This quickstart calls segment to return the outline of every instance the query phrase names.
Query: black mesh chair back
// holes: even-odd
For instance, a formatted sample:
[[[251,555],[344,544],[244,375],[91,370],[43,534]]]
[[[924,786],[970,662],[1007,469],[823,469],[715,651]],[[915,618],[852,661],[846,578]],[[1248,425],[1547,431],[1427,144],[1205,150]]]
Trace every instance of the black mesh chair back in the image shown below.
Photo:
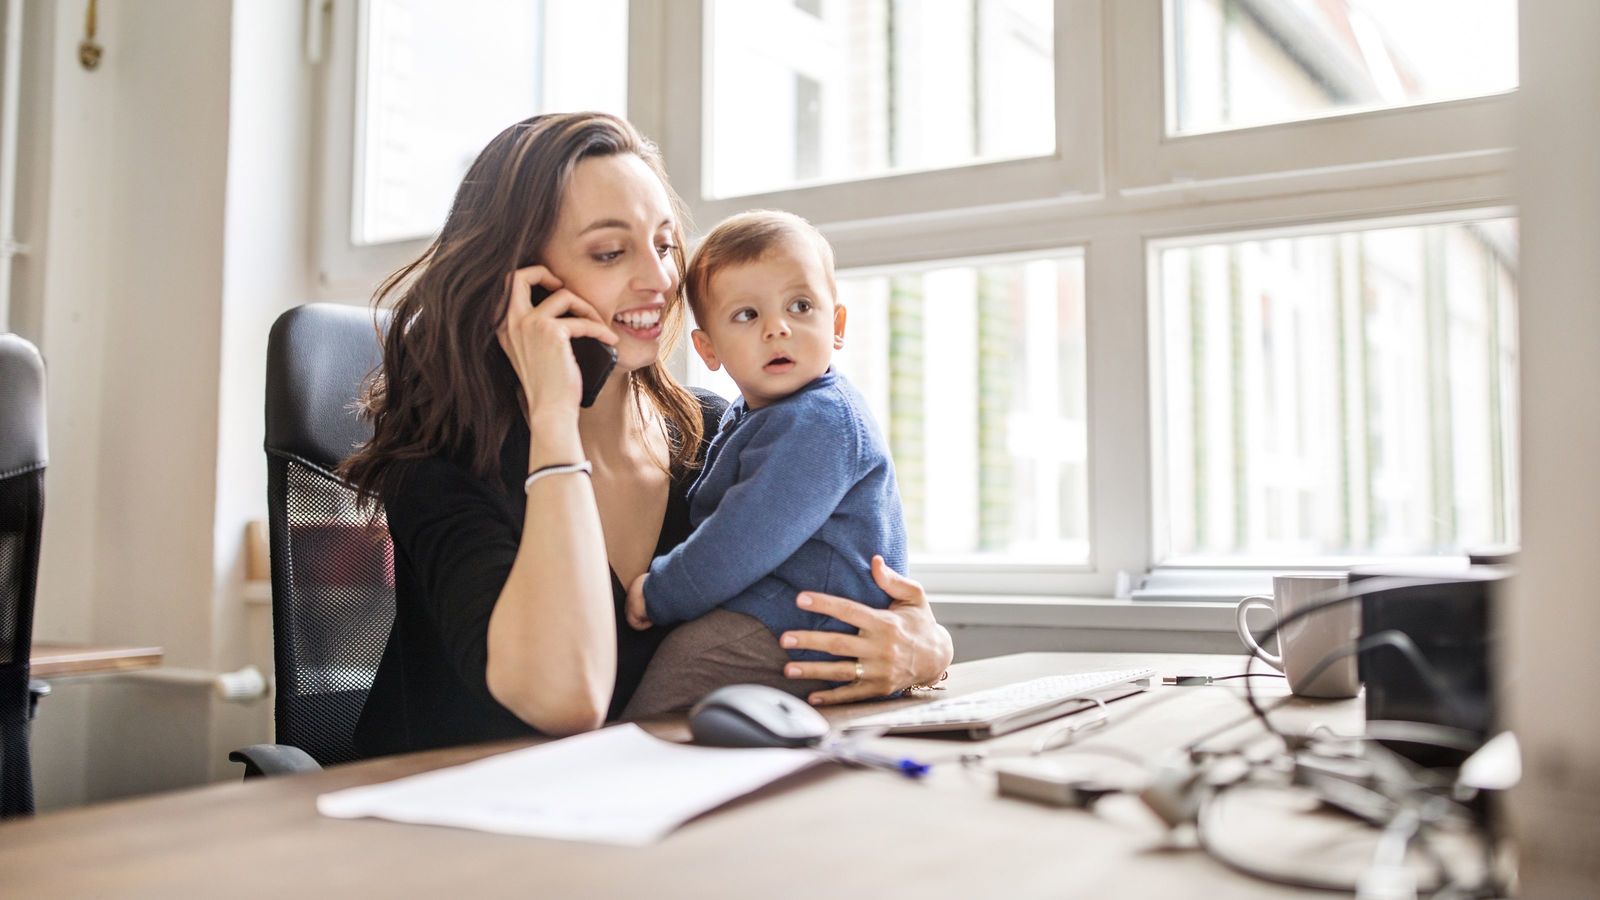
[[[31,814],[34,808],[29,741],[29,722],[32,704],[29,688],[29,660],[43,514],[43,494],[47,452],[43,363],[36,349],[28,341],[11,334],[0,334],[0,818]]]
[[[370,426],[356,414],[355,405],[362,382],[381,362],[378,334],[370,309],[312,303],[287,311],[275,323],[269,336],[266,399],[266,446],[276,679],[276,741],[300,748],[323,766],[357,759],[352,736],[392,627],[395,612],[393,548],[383,520],[357,508],[355,491],[333,473],[340,462],[371,435]],[[386,313],[377,326],[387,327]]]

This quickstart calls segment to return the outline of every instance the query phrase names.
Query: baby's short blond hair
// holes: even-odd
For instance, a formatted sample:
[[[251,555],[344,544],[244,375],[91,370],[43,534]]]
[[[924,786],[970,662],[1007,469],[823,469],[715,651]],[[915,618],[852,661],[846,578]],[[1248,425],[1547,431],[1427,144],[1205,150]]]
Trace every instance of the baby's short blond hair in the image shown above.
[[[739,213],[722,221],[701,241],[688,265],[685,280],[689,304],[698,321],[703,317],[704,304],[714,275],[726,268],[756,261],[787,238],[798,237],[814,246],[827,276],[829,289],[834,295],[830,300],[837,303],[837,288],[834,277],[834,258],[830,244],[811,223],[799,216],[785,211],[759,209]]]

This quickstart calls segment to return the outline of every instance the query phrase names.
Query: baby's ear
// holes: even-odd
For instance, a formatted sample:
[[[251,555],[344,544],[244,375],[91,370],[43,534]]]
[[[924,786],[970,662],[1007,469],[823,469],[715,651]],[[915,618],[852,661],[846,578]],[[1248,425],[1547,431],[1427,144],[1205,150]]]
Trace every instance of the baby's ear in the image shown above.
[[[721,367],[708,334],[700,329],[696,329],[691,332],[691,337],[694,348],[709,370],[716,371]]]
[[[847,310],[845,306],[836,303],[834,315],[834,335],[833,346],[835,350],[843,348],[847,317]]]

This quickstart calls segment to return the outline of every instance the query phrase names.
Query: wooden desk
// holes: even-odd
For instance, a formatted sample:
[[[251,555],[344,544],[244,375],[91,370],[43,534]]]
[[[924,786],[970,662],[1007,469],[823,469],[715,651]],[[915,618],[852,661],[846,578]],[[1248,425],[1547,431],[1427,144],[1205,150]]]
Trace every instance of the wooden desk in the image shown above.
[[[32,677],[46,679],[56,677],[101,674],[160,666],[164,651],[159,647],[141,647],[65,644],[33,642],[30,655],[30,673]]]
[[[366,820],[320,818],[313,808],[317,794],[459,763],[527,744],[516,742],[444,750],[354,764],[311,775],[222,785],[68,811],[0,826],[0,877],[6,896],[288,896],[807,897],[1047,897],[1280,898],[1297,892],[1238,875],[1169,833],[1134,797],[1112,796],[1090,813],[996,797],[992,772],[954,762],[963,751],[1029,747],[1058,721],[1006,736],[984,744],[910,738],[884,739],[883,747],[938,763],[932,776],[918,783],[879,771],[825,766],[809,770],[689,823],[657,845],[639,849],[557,842]],[[1165,688],[1109,705],[1110,726],[1079,739],[1080,746],[1111,746],[1149,758],[1249,715],[1235,681],[1218,686]],[[1152,666],[1162,673],[1228,674],[1242,670],[1239,656],[1034,653],[956,665],[947,684],[952,695],[1045,674],[1099,667]],[[1341,730],[1360,728],[1359,701],[1290,701],[1273,715],[1302,726],[1319,720]],[[1113,775],[1127,763],[1105,755],[1062,753],[1056,758]],[[1251,722],[1216,737],[1230,744],[1259,733]],[[1261,694],[1281,699],[1286,689],[1276,680],[1257,679]],[[1269,828],[1263,849],[1290,848]],[[863,714],[860,706],[828,713],[841,719]]]

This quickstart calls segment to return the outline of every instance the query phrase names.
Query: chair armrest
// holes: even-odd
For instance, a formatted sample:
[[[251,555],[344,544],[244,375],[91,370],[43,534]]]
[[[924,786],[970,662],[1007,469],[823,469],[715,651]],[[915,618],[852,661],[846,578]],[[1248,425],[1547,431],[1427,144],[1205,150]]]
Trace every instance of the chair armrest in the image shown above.
[[[230,752],[229,761],[244,763],[245,767],[245,780],[263,776],[274,776],[319,771],[323,768],[311,757],[300,748],[279,744],[256,744]]]
[[[29,698],[27,710],[27,719],[31,721],[36,717],[39,700],[52,692],[51,686],[48,682],[37,679],[30,679],[28,683],[29,693]]]

